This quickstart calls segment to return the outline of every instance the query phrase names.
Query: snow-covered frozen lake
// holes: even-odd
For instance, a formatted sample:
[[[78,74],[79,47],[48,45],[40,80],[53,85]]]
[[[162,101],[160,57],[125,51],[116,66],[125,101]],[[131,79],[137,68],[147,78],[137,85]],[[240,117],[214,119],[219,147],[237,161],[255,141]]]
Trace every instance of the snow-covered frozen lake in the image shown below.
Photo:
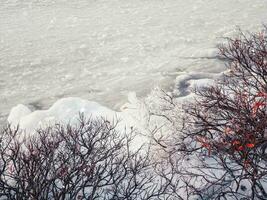
[[[266,23],[267,15],[267,0],[261,0],[106,0],[1,0],[0,7],[0,114],[3,120],[13,106],[21,103],[38,108],[46,108],[61,97],[74,96],[96,101],[113,108],[117,109],[121,103],[125,103],[128,91],[136,91],[139,96],[145,96],[154,86],[159,85],[164,88],[170,88],[175,77],[182,71],[200,71],[217,72],[223,70],[221,63],[216,59],[216,45],[223,40],[222,37],[233,35],[237,26],[247,30],[258,30],[262,23]]]

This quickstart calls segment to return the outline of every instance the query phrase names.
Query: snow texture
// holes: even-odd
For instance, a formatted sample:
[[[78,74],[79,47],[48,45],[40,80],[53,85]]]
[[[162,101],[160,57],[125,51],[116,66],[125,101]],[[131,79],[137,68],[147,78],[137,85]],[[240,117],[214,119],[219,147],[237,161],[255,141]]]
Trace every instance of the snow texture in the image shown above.
[[[169,90],[175,77],[184,72],[220,72],[224,70],[222,63],[216,56],[216,45],[223,41],[222,37],[235,35],[236,26],[246,30],[256,31],[267,18],[267,2],[262,0],[215,0],[148,0],[78,0],[74,1],[60,0],[2,0],[0,7],[0,118],[5,119],[12,107],[20,103],[27,105],[33,110],[37,109],[48,109],[57,99],[74,96],[98,102],[116,110],[125,102],[129,91],[135,91],[138,96],[145,97],[156,85]]]

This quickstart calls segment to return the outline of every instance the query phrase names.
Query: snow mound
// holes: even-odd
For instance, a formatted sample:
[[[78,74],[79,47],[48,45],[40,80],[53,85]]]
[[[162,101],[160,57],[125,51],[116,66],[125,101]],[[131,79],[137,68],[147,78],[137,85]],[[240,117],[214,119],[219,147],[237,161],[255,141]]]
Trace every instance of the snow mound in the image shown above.
[[[79,116],[79,112],[87,116],[98,117],[96,116],[111,117],[115,117],[116,113],[101,105],[95,102],[86,101],[79,98],[75,98],[71,97],[72,98],[65,98],[61,99],[54,103],[52,107],[47,110],[39,110],[32,112],[25,106],[20,104],[12,109],[10,113],[8,118],[8,122],[13,126],[17,126],[19,122],[20,128],[31,132],[38,128],[40,128],[50,124],[58,123],[59,122],[64,124],[71,123],[75,123]]]
[[[139,122],[138,122],[132,117],[130,113],[117,112],[92,101],[83,100],[83,99],[75,97],[70,97],[61,99],[54,103],[49,109],[45,110],[39,110],[31,112],[29,108],[24,105],[18,105],[12,109],[8,117],[8,121],[13,127],[18,125],[23,132],[22,138],[26,138],[29,136],[34,134],[35,130],[59,123],[65,125],[69,124],[74,125],[78,123],[80,113],[87,118],[97,119],[98,118],[104,118],[111,122],[118,122],[116,129],[123,134],[124,133],[128,133],[132,131],[133,127],[136,128],[136,132],[140,132],[145,133],[144,128],[141,127]],[[148,142],[148,138],[143,134],[137,136],[132,143],[132,149],[138,148],[145,143]],[[138,101],[134,93],[128,97],[134,102],[132,103],[138,104]],[[137,118],[141,121],[143,119]],[[135,101],[132,100],[136,98]]]
[[[20,119],[27,115],[29,115],[32,111],[27,107],[24,105],[20,104],[16,106],[11,109],[8,119],[8,122],[13,123],[11,124],[15,126],[19,125],[20,121]]]

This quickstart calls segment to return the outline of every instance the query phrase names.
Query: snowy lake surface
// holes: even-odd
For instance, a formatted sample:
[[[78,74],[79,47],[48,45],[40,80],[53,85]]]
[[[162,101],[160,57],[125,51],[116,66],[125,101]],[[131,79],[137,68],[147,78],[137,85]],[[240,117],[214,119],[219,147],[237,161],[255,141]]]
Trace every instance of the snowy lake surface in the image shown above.
[[[125,102],[129,91],[135,91],[138,96],[144,96],[154,87],[158,85],[163,88],[170,89],[176,76],[183,72],[199,71],[204,72],[218,72],[224,70],[223,65],[216,58],[216,45],[223,41],[223,37],[234,35],[237,27],[247,30],[257,31],[267,20],[267,0],[261,0],[104,0],[1,0],[0,7],[0,114],[3,120],[13,106],[22,103],[36,109],[47,108],[59,98],[73,96],[96,101],[115,109]]]

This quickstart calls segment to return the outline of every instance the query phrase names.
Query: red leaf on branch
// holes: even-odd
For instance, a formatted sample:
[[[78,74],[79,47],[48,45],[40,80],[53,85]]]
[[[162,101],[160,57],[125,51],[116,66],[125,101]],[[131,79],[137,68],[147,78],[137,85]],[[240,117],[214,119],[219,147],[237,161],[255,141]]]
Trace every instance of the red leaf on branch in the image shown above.
[[[263,92],[258,92],[256,96],[257,97],[263,97],[267,98],[267,93]]]
[[[253,109],[257,109],[266,105],[266,103],[261,101],[258,101],[254,103],[253,108]]]
[[[200,145],[208,150],[208,154],[210,157],[211,151],[211,146],[209,142],[207,142],[207,139],[203,137],[197,137],[196,140],[202,144]]]
[[[249,143],[245,145],[249,148],[252,148],[256,145],[252,143]]]
[[[266,103],[261,101],[258,101],[254,103],[252,108],[253,116],[255,117],[258,110],[259,109],[264,106],[266,106]]]
[[[243,151],[244,149],[244,147],[242,145],[238,147],[237,150],[239,151]]]

